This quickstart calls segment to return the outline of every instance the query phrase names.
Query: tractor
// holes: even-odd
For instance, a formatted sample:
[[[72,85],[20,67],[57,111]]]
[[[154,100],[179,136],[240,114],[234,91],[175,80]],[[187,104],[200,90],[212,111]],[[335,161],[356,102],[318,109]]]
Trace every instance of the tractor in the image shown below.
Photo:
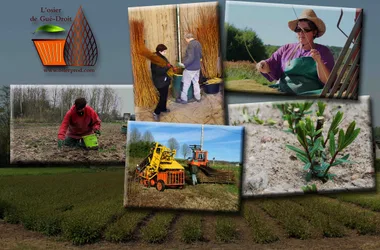
[[[166,187],[176,187],[182,189],[185,184],[185,168],[174,159],[177,150],[171,150],[157,142],[156,142],[152,148],[149,154],[141,163],[137,165],[136,171],[137,179],[140,183],[147,187],[155,187],[159,191],[164,191]]]
[[[198,182],[201,183],[211,183],[226,184],[230,184],[235,183],[234,171],[227,171],[217,170],[209,166],[208,155],[208,151],[202,149],[202,145],[189,145],[189,147],[192,151],[192,157],[188,157],[188,163],[187,163],[189,171],[192,176],[193,185]]]

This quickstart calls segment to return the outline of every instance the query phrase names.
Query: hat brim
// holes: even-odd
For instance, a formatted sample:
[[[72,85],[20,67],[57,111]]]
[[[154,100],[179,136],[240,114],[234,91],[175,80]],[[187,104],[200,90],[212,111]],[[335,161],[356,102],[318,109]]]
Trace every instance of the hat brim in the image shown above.
[[[326,30],[326,27],[324,23],[320,18],[314,17],[300,17],[299,19],[293,20],[288,22],[288,27],[294,32],[297,26],[299,20],[302,19],[307,19],[311,21],[317,26],[318,30],[317,38],[318,37],[322,37]]]

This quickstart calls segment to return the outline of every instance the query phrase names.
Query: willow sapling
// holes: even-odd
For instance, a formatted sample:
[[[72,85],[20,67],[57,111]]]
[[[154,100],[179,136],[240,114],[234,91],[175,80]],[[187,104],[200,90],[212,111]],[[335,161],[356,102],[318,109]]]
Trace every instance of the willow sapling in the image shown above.
[[[309,181],[314,177],[319,179],[324,183],[329,180],[333,180],[334,174],[329,173],[330,168],[344,163],[354,163],[347,160],[351,154],[347,154],[340,158],[337,156],[356,139],[360,131],[360,127],[355,129],[356,123],[355,121],[351,122],[345,132],[339,126],[343,118],[343,113],[339,111],[333,118],[333,120],[327,133],[326,140],[322,134],[323,131],[324,117],[318,117],[316,127],[310,117],[300,121],[296,127],[296,132],[297,138],[303,149],[298,148],[291,145],[285,145],[290,149],[296,152],[296,157],[305,164],[303,168],[307,172],[306,176],[306,180]],[[337,143],[335,137],[338,133],[338,140]],[[330,153],[328,158],[326,153]],[[319,109],[321,112],[323,109]]]
[[[277,123],[277,122],[272,119],[269,119],[266,121],[259,118],[259,114],[260,110],[259,108],[257,109],[255,114],[251,116],[251,115],[248,114],[248,108],[244,106],[243,111],[244,123],[249,123],[254,122],[260,125],[267,125],[271,126]],[[236,122],[233,123],[236,124]]]
[[[286,131],[286,132],[290,132],[294,134],[296,133],[296,127],[299,122],[303,119],[304,119],[305,115],[312,113],[310,110],[314,102],[307,102],[303,103],[292,103],[278,104],[274,105],[274,107],[280,110],[283,116],[281,117],[288,123],[288,127],[289,127]]]

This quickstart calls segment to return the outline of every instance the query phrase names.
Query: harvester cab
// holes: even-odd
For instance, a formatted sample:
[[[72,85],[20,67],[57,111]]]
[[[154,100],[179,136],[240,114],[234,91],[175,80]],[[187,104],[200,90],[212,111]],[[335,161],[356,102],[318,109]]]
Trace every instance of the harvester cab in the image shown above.
[[[164,191],[166,187],[176,187],[183,188],[185,181],[185,176],[184,167],[175,160],[176,150],[171,150],[161,144],[156,142],[152,148],[149,154],[141,163],[137,165],[136,172],[138,178],[137,179],[140,183],[147,187],[155,186],[157,190]]]
[[[199,167],[204,166],[208,166],[208,151],[202,150],[200,145],[189,145],[189,148],[192,150],[193,154],[188,163],[189,165],[193,165]]]
[[[209,166],[208,155],[208,151],[202,149],[202,145],[189,145],[189,147],[192,151],[192,157],[188,161],[188,165],[189,171],[192,176],[192,181],[194,186],[198,181],[201,183],[210,183],[227,184],[234,183],[235,179],[234,178],[234,173],[231,171],[223,171],[214,169]]]

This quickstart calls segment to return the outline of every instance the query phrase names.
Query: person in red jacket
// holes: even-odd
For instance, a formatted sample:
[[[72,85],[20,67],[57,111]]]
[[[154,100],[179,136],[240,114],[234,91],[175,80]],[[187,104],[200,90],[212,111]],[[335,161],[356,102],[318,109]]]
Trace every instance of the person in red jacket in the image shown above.
[[[73,147],[80,146],[78,147],[85,146],[81,137],[95,133],[100,135],[101,121],[98,115],[94,110],[94,109],[88,106],[85,98],[77,98],[74,104],[66,114],[60,127],[58,134],[58,147],[60,148],[64,145]]]

